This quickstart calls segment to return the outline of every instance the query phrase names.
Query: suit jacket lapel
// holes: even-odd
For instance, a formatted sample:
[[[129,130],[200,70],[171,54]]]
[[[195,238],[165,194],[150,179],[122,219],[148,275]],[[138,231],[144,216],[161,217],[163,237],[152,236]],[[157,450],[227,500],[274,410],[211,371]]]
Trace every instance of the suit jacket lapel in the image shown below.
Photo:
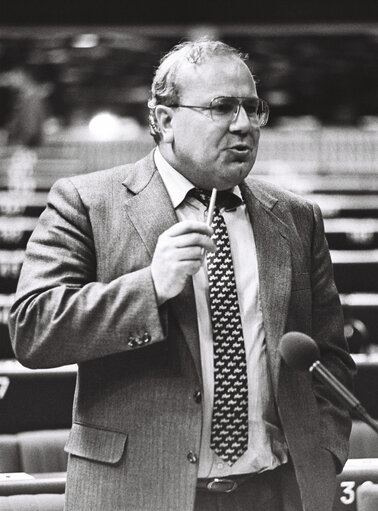
[[[152,258],[158,238],[162,233],[178,221],[168,193],[153,161],[152,152],[148,156],[131,167],[123,184],[131,193],[125,203],[125,207],[129,217]],[[192,279],[190,278],[183,290],[179,295],[170,300],[170,306],[177,319],[194,361],[199,377],[201,377],[201,369],[199,339],[196,308]]]
[[[244,183],[240,187],[251,219],[256,245],[259,273],[260,294],[268,356],[270,362],[272,379],[274,388],[277,392],[279,370],[281,358],[278,352],[278,341],[283,335],[287,316],[291,287],[291,257],[287,226],[274,214],[273,209],[277,200],[264,191],[258,181],[252,180],[252,187]]]
[[[177,222],[177,217],[173,208],[167,191],[154,164],[152,153],[145,158],[137,162],[134,166],[130,166],[126,178],[122,184],[131,192],[125,203],[126,210],[130,219],[152,258],[158,238],[167,229]]]

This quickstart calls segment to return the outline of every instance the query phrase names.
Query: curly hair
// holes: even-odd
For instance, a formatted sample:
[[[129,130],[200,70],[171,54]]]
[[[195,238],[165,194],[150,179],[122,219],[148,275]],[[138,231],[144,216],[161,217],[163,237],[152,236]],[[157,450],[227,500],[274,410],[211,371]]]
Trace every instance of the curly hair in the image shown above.
[[[177,80],[180,68],[185,63],[196,65],[202,64],[215,56],[226,56],[237,57],[247,64],[248,60],[248,54],[243,53],[221,41],[211,40],[205,37],[194,41],[187,41],[180,43],[175,46],[166,54],[162,58],[155,72],[151,88],[151,95],[148,102],[149,112],[149,122],[150,132],[157,144],[158,144],[161,138],[160,131],[155,114],[155,109],[157,105],[164,105],[169,106],[179,103],[179,90]]]

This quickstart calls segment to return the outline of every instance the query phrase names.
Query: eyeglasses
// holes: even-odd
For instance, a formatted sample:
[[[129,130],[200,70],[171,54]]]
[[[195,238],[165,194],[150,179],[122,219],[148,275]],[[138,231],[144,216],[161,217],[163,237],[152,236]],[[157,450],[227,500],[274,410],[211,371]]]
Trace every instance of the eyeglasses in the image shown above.
[[[236,97],[222,97],[213,98],[208,106],[202,106],[178,104],[169,105],[174,108],[179,107],[192,109],[209,110],[212,120],[216,122],[230,123],[235,121],[239,114],[241,106],[242,106],[251,122],[254,121],[261,127],[266,125],[269,117],[269,106],[265,100],[258,98]]]

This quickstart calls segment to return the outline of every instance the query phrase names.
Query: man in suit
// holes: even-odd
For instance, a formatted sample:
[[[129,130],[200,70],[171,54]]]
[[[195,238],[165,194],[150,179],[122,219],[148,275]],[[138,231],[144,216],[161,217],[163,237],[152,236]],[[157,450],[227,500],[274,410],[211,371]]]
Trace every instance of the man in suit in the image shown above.
[[[161,60],[152,85],[150,127],[158,146],[150,155],[134,164],[58,181],[50,192],[47,206],[30,240],[9,322],[15,354],[24,365],[35,368],[78,363],[78,372],[71,433],[66,448],[69,454],[65,510],[196,511],[260,510],[331,511],[336,485],[336,471],[341,471],[348,455],[349,415],[324,385],[312,380],[310,373],[289,369],[278,354],[278,342],[286,331],[300,331],[314,338],[320,349],[322,362],[346,385],[350,385],[352,366],[343,334],[343,319],[319,207],[295,195],[249,177],[256,157],[261,127],[267,120],[268,106],[258,98],[254,79],[243,55],[221,42],[203,40],[180,44]],[[219,190],[212,228],[206,223],[211,188]]]

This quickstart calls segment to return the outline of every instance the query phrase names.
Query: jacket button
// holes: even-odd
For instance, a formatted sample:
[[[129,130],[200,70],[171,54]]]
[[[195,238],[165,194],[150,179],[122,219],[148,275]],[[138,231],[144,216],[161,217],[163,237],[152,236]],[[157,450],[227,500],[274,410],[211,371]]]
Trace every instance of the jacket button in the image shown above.
[[[202,402],[202,394],[200,390],[196,390],[193,395],[194,401],[199,404],[200,403]]]
[[[136,337],[130,336],[127,345],[128,343],[128,346],[132,348],[136,346],[136,342],[137,342],[135,338]]]
[[[139,336],[137,336],[136,339],[136,345],[139,346],[143,344],[144,343],[143,339]]]
[[[146,343],[150,342],[151,338],[150,334],[148,332],[144,332],[142,339],[143,344],[144,343]]]
[[[194,453],[191,451],[187,454],[187,458],[190,463],[194,464],[198,462],[198,456]]]

